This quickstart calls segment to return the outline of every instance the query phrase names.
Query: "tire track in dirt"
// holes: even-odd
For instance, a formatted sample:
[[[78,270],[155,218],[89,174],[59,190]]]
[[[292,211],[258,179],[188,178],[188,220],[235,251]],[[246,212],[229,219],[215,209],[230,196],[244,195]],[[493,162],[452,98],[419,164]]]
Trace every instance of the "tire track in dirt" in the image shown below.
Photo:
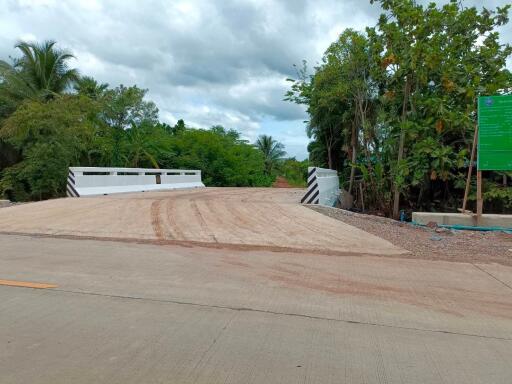
[[[164,232],[161,221],[160,212],[162,203],[162,199],[160,199],[152,202],[151,207],[151,222],[154,233],[158,240],[162,240],[165,239],[164,234]]]
[[[210,230],[214,235],[215,239],[217,243],[221,243],[226,242],[225,236],[226,228],[228,224],[228,220],[224,215],[226,209],[216,210],[215,211],[215,207],[219,204],[215,200],[209,199],[201,202],[201,207],[203,215],[203,219]],[[227,229],[228,232],[233,233],[233,230]]]
[[[190,205],[193,211],[193,215],[197,220],[198,221],[202,231],[210,237],[215,243],[219,242],[214,233],[210,229],[205,220],[198,207],[196,200],[192,200]]]
[[[246,203],[237,205],[233,205],[229,207],[230,212],[238,226],[254,233],[259,236],[264,236],[264,231],[270,227],[274,229],[275,233],[277,231],[282,232],[278,229],[280,224],[274,219],[273,214],[268,214],[274,210],[270,209],[261,211],[260,204],[253,204],[248,202]],[[266,241],[269,245],[277,245],[275,241],[268,237],[267,236]],[[247,217],[251,219],[243,219]]]
[[[224,242],[231,242],[243,244],[249,243],[251,238],[254,242],[255,235],[259,235],[253,229],[249,230],[245,228],[238,222],[236,217],[232,211],[231,208],[236,202],[217,201],[212,204],[208,204],[209,210],[215,218],[221,218],[221,220],[215,220],[219,223],[214,227],[219,229],[220,236],[224,239]],[[251,235],[248,239],[247,235],[248,231]]]
[[[167,199],[165,202],[165,218],[168,225],[167,226],[169,237],[172,239],[185,239],[184,235],[175,219],[176,213],[176,207],[174,199]]]

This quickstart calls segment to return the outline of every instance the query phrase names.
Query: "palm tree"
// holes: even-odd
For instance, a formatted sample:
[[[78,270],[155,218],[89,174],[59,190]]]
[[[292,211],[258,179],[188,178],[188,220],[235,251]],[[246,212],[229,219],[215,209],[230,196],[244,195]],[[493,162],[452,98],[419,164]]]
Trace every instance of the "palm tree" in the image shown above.
[[[75,82],[74,87],[78,94],[86,96],[94,100],[101,99],[104,95],[109,85],[106,83],[98,83],[94,78],[87,76],[82,76]]]
[[[13,59],[12,65],[4,61],[0,61],[0,79],[4,85],[1,89],[11,97],[17,100],[30,99],[46,101],[65,92],[74,83],[80,78],[77,70],[69,68],[67,61],[75,56],[65,50],[57,49],[54,41],[46,41],[41,44],[35,43],[21,42],[14,46],[22,52],[21,58]]]
[[[265,174],[270,175],[273,167],[279,159],[283,157],[286,153],[284,150],[284,145],[281,143],[273,139],[272,136],[266,135],[260,135],[256,141],[255,146],[262,152],[264,156],[265,168]]]

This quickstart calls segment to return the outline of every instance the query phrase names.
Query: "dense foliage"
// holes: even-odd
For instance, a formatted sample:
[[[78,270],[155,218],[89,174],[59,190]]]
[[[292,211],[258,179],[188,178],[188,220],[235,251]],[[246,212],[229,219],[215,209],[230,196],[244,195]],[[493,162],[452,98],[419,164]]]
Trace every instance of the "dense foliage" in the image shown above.
[[[321,65],[314,67],[314,75],[308,75],[306,64],[299,71],[285,99],[307,105],[309,116],[307,132],[312,140],[308,147],[311,163],[339,170],[346,189],[355,195],[360,208],[363,200],[367,208],[397,217],[400,208],[410,210],[455,210],[460,206],[476,120],[476,96],[511,93],[512,75],[506,68],[506,62],[512,52],[512,46],[500,44],[497,28],[507,23],[510,5],[494,10],[467,8],[459,1],[451,1],[440,8],[433,3],[423,7],[412,0],[378,0],[384,12],[377,25],[360,32],[348,29],[325,52]],[[512,190],[509,186],[510,173],[486,172],[484,176],[484,198],[487,209],[512,210]]]
[[[186,126],[182,119],[172,126],[159,122],[157,105],[145,98],[147,91],[136,86],[111,88],[87,76],[80,76],[76,70],[68,67],[68,60],[73,56],[68,52],[57,49],[54,42],[39,44],[20,43],[16,46],[23,55],[9,63],[0,60],[0,195],[16,201],[47,199],[64,195],[68,166],[105,166],[202,169],[205,184],[211,186],[270,186],[279,172],[283,152],[281,143],[270,141],[275,150],[270,152],[242,140],[238,132],[215,126],[210,129],[194,129]]]

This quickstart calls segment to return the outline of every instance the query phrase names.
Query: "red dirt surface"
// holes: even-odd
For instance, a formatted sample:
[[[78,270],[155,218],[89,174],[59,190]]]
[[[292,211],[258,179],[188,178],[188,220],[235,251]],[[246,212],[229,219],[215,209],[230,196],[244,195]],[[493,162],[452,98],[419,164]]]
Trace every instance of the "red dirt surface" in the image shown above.
[[[290,185],[288,181],[284,177],[278,176],[272,186],[274,188],[295,188],[294,186]]]

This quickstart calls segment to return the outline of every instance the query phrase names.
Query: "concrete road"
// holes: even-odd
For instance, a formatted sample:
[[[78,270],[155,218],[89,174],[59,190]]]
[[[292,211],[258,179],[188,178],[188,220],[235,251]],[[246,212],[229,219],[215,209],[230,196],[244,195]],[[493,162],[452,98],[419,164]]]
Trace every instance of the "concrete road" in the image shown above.
[[[304,251],[335,254],[365,254],[394,255],[407,252],[384,240],[341,222],[333,220],[298,204],[305,190],[298,189],[242,188],[207,188],[203,189],[114,195],[88,198],[66,198],[15,206],[0,210],[0,232],[24,233],[96,238],[114,238],[120,240],[142,240],[161,243],[194,245],[199,243],[205,246],[235,249],[260,249],[300,252]]]
[[[0,285],[0,383],[333,383],[510,383],[512,374],[512,298],[512,268],[493,265],[477,265],[361,255],[341,256],[302,252],[275,252],[264,250],[211,249],[193,246],[135,244],[123,242],[45,238],[30,236],[0,235],[0,279],[56,284],[54,289],[33,289]]]

